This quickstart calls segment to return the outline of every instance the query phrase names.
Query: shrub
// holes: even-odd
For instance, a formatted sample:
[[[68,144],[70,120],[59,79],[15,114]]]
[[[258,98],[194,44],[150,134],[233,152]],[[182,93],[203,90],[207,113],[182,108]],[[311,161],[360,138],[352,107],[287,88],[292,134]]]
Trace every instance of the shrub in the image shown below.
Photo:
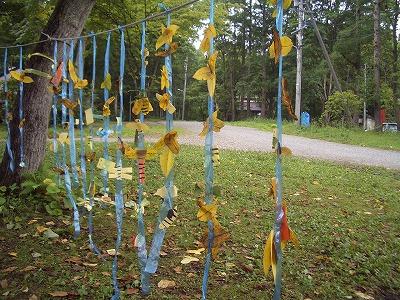
[[[348,125],[357,124],[358,122],[359,113],[361,112],[362,104],[362,100],[356,95],[351,91],[347,91],[343,92],[335,92],[333,95],[329,96],[327,103],[326,101],[325,109],[321,117],[321,121],[328,124],[335,125]]]

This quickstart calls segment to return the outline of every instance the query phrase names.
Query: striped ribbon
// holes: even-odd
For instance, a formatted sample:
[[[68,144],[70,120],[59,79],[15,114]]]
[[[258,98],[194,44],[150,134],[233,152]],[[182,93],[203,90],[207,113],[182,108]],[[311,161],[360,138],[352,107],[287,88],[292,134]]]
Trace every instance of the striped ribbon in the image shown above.
[[[88,222],[89,240],[89,244],[90,248],[95,254],[99,255],[100,251],[93,241],[93,217],[94,195],[91,193],[89,193],[90,197],[89,199],[89,203],[92,208],[88,214]],[[92,70],[92,74],[91,97],[91,105],[92,113],[94,110],[95,87],[96,71],[96,54],[97,46],[96,41],[96,37],[93,33],[92,40],[93,53]],[[89,124],[89,147],[91,152],[95,151],[94,150],[93,143],[93,124]],[[95,166],[94,160],[90,160],[90,183],[94,186]]]
[[[160,229],[159,224],[164,220],[167,215],[168,211],[173,207],[173,188],[174,170],[172,169],[167,177],[165,181],[165,185],[167,192],[166,198],[164,200],[161,206],[160,211],[158,218],[156,227],[148,257],[145,270],[145,275],[149,278],[151,274],[155,273],[158,267],[160,252],[163,242],[164,236],[165,238],[166,229]],[[166,89],[170,96],[171,103],[173,103],[172,94],[172,61],[170,55],[165,58],[165,64],[167,69],[170,88]],[[166,112],[166,131],[168,132],[172,130],[173,126],[173,115]],[[160,7],[167,11],[167,28],[171,23],[171,16],[167,7],[163,4],[159,4]],[[169,47],[166,43],[165,50],[168,50]]]
[[[209,122],[208,131],[206,135],[205,142],[204,153],[205,151],[205,202],[208,204],[212,203],[213,195],[213,187],[214,173],[212,161],[213,135],[213,120],[212,115],[214,111],[214,100],[212,96],[208,96],[208,118]],[[208,239],[207,252],[202,283],[202,299],[205,300],[207,296],[207,288],[209,273],[211,265],[212,259],[212,249],[214,238],[213,222],[208,221]],[[210,24],[213,25],[214,23],[214,0],[210,0]],[[211,37],[209,53],[210,57],[214,51],[214,41],[212,37]]]
[[[139,178],[138,183],[138,233],[137,237],[138,243],[138,259],[141,272],[141,279],[142,293],[146,295],[150,292],[149,278],[144,271],[146,266],[147,258],[147,254],[145,232],[145,228],[142,208],[143,195],[144,189],[144,185]],[[144,21],[142,24],[141,47],[141,83],[140,87],[142,95],[146,95],[146,73],[145,54],[146,32],[146,24]],[[138,137],[137,149],[142,150],[146,149],[145,148],[144,139],[144,132],[139,132]],[[144,123],[144,114],[140,112],[140,121]],[[137,163],[138,173],[139,177],[139,160]]]
[[[5,105],[5,113],[4,118],[6,123],[7,129],[7,133],[6,144],[7,152],[10,158],[9,165],[10,170],[13,172],[15,171],[15,161],[11,146],[10,126],[9,119],[9,110],[8,89],[8,77],[7,79],[8,73],[8,50],[9,49],[5,48],[4,55],[4,89],[5,99],[4,97]]]
[[[115,207],[116,211],[117,237],[115,245],[115,254],[113,262],[112,271],[114,289],[114,293],[112,299],[115,300],[120,299],[120,291],[118,285],[117,277],[118,267],[118,251],[120,247],[122,239],[122,226],[124,209],[123,194],[123,180],[117,178],[116,183]],[[116,131],[119,138],[121,138],[122,134],[123,106],[124,107],[123,87],[123,83],[125,66],[125,46],[124,29],[120,28],[120,59],[119,82],[119,96],[120,100],[119,119],[117,122]],[[116,168],[122,168],[122,154],[121,150],[117,147],[116,160]]]
[[[64,41],[63,44],[63,51],[62,60],[63,64],[62,71],[62,76],[63,78],[67,78],[66,68],[67,62],[67,48],[66,41]],[[62,106],[62,120],[61,122],[63,127],[67,122],[67,109],[63,104]],[[67,96],[67,83],[63,80],[62,79],[62,84],[61,95],[62,99],[65,99]]]
[[[20,124],[23,125],[21,122],[23,122],[24,117],[23,106],[24,83],[21,81],[19,84],[19,106],[18,104],[19,110],[19,118]],[[19,165],[21,168],[25,167],[24,156],[24,144],[23,131],[24,131],[23,127],[24,126],[19,126],[20,142],[19,146],[20,154],[20,161]],[[19,46],[19,67],[21,73],[23,69],[23,48]]]
[[[273,299],[275,300],[279,300],[281,296],[282,278],[282,261],[283,257],[281,249],[281,225],[283,216],[282,201],[282,168],[280,151],[278,151],[275,167],[275,175],[277,182],[276,214],[274,227],[275,237],[275,246],[277,257],[275,287]],[[282,78],[283,58],[281,54],[279,58],[278,74],[279,72],[278,85],[277,110],[277,121],[278,143],[278,150],[282,144]],[[278,0],[277,5],[277,11],[276,26],[280,39],[282,35],[283,19],[283,0]]]
[[[104,78],[105,80],[107,75],[109,72],[109,67],[110,47],[110,43],[111,33],[108,33],[105,53],[104,64]],[[108,139],[108,134],[105,136],[103,136],[103,155],[106,160],[110,159],[109,158]],[[108,172],[105,170],[102,171],[103,179],[103,193],[107,195],[109,190],[108,185]],[[109,131],[109,116],[104,116],[103,119],[104,125],[103,125],[105,133]],[[104,88],[104,101],[107,101],[109,97],[109,90],[106,88]]]
[[[79,185],[79,181],[77,168],[76,157],[76,149],[74,129],[75,122],[73,110],[69,109],[69,127],[70,149],[70,160],[72,175],[72,183],[73,187],[78,187]],[[73,101],[74,99],[74,84],[71,78],[69,76],[68,90],[68,94],[69,100]],[[69,59],[72,63],[74,60],[74,40],[71,40],[70,50],[69,55]]]

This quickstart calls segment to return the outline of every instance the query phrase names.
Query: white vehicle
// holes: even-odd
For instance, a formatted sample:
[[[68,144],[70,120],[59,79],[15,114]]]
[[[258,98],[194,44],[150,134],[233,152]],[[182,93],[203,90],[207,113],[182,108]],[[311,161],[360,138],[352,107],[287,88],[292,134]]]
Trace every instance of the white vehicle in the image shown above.
[[[382,131],[385,132],[385,131],[390,132],[397,132],[398,130],[398,128],[397,123],[383,123],[382,126]]]

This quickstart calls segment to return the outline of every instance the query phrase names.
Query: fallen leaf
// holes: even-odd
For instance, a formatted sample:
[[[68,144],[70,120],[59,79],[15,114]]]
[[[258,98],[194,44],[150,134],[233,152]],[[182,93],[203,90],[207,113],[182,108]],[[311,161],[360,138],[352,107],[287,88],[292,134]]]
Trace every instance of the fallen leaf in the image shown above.
[[[187,256],[186,256],[182,259],[181,264],[188,264],[192,262],[196,262],[200,260],[199,259],[195,257]]]
[[[0,281],[0,284],[1,288],[5,289],[6,288],[8,287],[8,283],[7,279],[4,279]]]
[[[48,226],[52,226],[56,224],[52,221],[51,221],[44,223]]]
[[[362,299],[373,300],[374,300],[374,297],[371,296],[363,293],[359,291],[355,291],[355,294]]]
[[[59,237],[59,235],[52,230],[48,228],[49,229],[46,229],[43,235],[44,236],[50,239],[55,239]]]
[[[97,263],[86,263],[84,262],[83,264],[84,266],[93,267],[97,266]]]
[[[23,289],[22,288],[22,292],[27,293],[29,290],[29,288],[27,287]]]
[[[43,226],[39,225],[41,226],[37,226],[36,229],[39,234],[41,234],[47,230],[47,228]]]
[[[19,268],[15,267],[9,267],[1,271],[4,273],[8,273],[12,272],[17,269]]]
[[[126,290],[126,294],[128,295],[137,294],[139,293],[139,289],[135,288],[129,288]]]
[[[41,257],[41,254],[37,252],[33,252],[32,255],[33,258],[36,258]]]
[[[167,253],[163,251],[160,251],[160,256],[167,256]]]
[[[181,274],[182,272],[182,267],[180,266],[176,267],[175,266],[174,270],[177,274]]]
[[[30,225],[39,221],[35,219],[33,219],[27,222],[29,223],[26,224]]]
[[[175,281],[165,280],[160,280],[159,284],[158,282],[158,287],[163,289],[172,288],[176,286],[176,285]]]
[[[206,249],[204,248],[199,248],[201,249],[191,250],[187,250],[186,252],[190,254],[199,255]]]
[[[108,272],[101,272],[102,275],[106,276],[110,276],[112,275]]]
[[[115,249],[109,249],[105,251],[109,254],[107,255],[114,256],[116,253]],[[119,253],[118,254],[119,256]]]
[[[10,256],[17,257],[17,253],[15,252],[10,252],[8,253]]]
[[[19,237],[22,238],[23,238],[29,235],[29,233],[23,233],[25,234],[20,234]]]
[[[19,271],[21,272],[26,272],[31,271],[37,269],[37,267],[33,266],[28,266],[23,269]]]
[[[49,292],[49,296],[50,295],[54,297],[64,297],[68,296],[68,292],[60,291],[56,291],[54,292]]]

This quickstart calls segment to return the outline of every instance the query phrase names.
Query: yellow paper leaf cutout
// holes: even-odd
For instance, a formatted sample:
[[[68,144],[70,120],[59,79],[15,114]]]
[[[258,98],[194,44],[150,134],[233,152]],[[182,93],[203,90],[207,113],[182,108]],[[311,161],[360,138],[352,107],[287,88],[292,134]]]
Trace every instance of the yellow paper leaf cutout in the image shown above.
[[[163,95],[156,93],[156,97],[159,102],[159,107],[165,111],[167,111],[171,114],[173,114],[176,110],[174,106],[170,103],[170,97],[168,93],[164,93]]]
[[[174,25],[173,24],[165,28],[166,27],[162,26],[162,33],[157,40],[156,45],[156,50],[158,49],[165,44],[170,44],[172,43],[172,39],[179,27],[180,26]]]
[[[192,262],[196,262],[200,260],[199,259],[195,257],[188,256],[184,256],[184,257],[181,262],[181,264],[188,264]]]
[[[202,199],[198,199],[197,201],[198,207],[199,205],[199,210],[197,214],[197,217],[199,221],[205,222],[211,220],[211,221],[216,220],[217,212],[217,208],[216,204],[213,203],[209,204],[205,204]]]
[[[164,90],[162,89],[166,88],[168,89],[170,85],[169,84],[168,72],[166,67],[164,64],[161,70],[161,90]]]
[[[123,167],[119,166],[117,167],[111,168],[107,171],[109,171],[109,178],[112,179],[122,180],[123,179],[132,180],[132,174],[133,170],[132,167]]]
[[[285,106],[290,117],[294,119],[296,122],[298,119],[298,118],[295,113],[292,104],[291,98],[289,94],[287,78],[283,78],[282,83],[282,104]]]
[[[286,36],[282,36],[280,40],[281,47],[280,51],[282,56],[286,56],[289,54],[293,47],[293,43],[291,39],[290,38]],[[275,53],[275,42],[274,40],[269,48],[270,59],[271,58],[279,58]]]
[[[79,89],[81,89],[87,86],[88,85],[88,81],[85,79],[83,79],[83,80],[78,77],[76,73],[75,68],[72,61],[70,59],[68,62],[68,69],[71,79],[74,83],[74,88]]]
[[[276,199],[277,195],[277,182],[276,177],[272,177],[274,178],[271,178],[270,186],[268,196],[270,196],[274,198],[272,199]]]
[[[191,250],[187,250],[186,253],[191,254],[197,255],[201,255],[202,252],[205,251],[205,248],[198,248],[200,249]]]
[[[175,131],[170,131],[172,132],[168,132],[164,137],[164,144],[170,149],[172,153],[177,154],[179,153],[180,147],[176,139],[177,137],[177,132]]]
[[[273,276],[274,276],[274,280],[275,282],[276,272],[276,261],[277,263],[276,252],[274,242],[274,230],[271,230],[265,245],[263,257],[263,264],[264,274],[267,276],[269,272],[269,269],[272,268]]]
[[[179,44],[175,42],[172,42],[167,50],[160,51],[155,54],[155,56],[160,57],[166,57],[170,55],[171,55],[177,51]]]
[[[138,114],[142,113],[145,115],[149,114],[148,113],[153,111],[153,108],[148,98],[146,97],[139,99],[136,100],[132,109],[132,112],[136,115],[140,115]]]
[[[109,172],[116,168],[115,167],[116,163],[112,161],[108,160],[105,159],[101,157],[98,162],[97,167],[97,168],[108,171]]]
[[[291,6],[292,0],[283,0],[283,9],[287,9]],[[270,2],[269,0],[270,4],[275,6],[276,4],[277,6],[277,0],[270,0]]]
[[[10,73],[11,77],[15,79],[20,82],[27,83],[32,83],[34,82],[32,78],[26,75],[25,74],[24,72],[20,72],[13,70],[15,71],[10,71]]]
[[[129,122],[125,123],[125,127],[136,130],[140,132],[149,130],[149,126],[147,124],[143,123],[138,119],[136,119],[132,122]]]
[[[218,110],[212,114],[213,120],[213,131],[216,132],[220,132],[220,131],[224,126],[224,122],[217,117],[218,111]],[[202,137],[206,136],[207,133],[209,128],[209,119],[208,117],[204,123],[203,121],[203,126],[204,126],[202,131],[199,135]]]
[[[209,94],[212,98],[214,96],[216,83],[216,60],[218,55],[218,51],[215,51],[210,57],[208,63],[206,67],[203,67],[196,71],[194,75],[193,76],[194,79],[199,80],[206,80],[208,88]]]
[[[110,98],[106,100],[105,104],[103,106],[103,116],[105,116],[106,117],[111,115],[111,112],[109,106],[116,98],[117,97],[114,96],[110,97]]]
[[[282,147],[280,148],[281,150],[281,155],[284,156],[291,156],[292,154],[292,152],[290,148],[286,147]]]
[[[69,145],[70,143],[69,136],[67,132],[63,132],[59,134],[58,139],[57,139],[60,144],[67,144]]]
[[[214,239],[212,249],[212,255],[213,259],[216,259],[221,246],[222,246],[222,244],[230,239],[230,235],[219,223],[215,223],[214,221]]]
[[[167,190],[165,186],[164,186],[160,188],[159,188],[154,195],[157,196],[158,196],[164,199],[167,198],[168,192],[167,194]],[[176,186],[174,185],[172,190],[172,194],[171,196],[172,198],[176,198],[178,195],[178,190]]]
[[[104,89],[111,90],[112,86],[111,78],[111,74],[109,73],[107,73],[104,80],[101,84],[101,89]]]
[[[210,45],[211,39],[216,37],[217,35],[216,29],[215,28],[213,24],[210,24],[204,31],[204,36],[202,41],[201,42],[200,46],[199,50],[200,49],[202,53],[208,52],[210,48]]]
[[[94,120],[92,108],[89,108],[85,110],[85,115],[86,125],[89,125],[94,123]]]
[[[160,156],[160,163],[161,169],[165,177],[167,177],[172,169],[173,167],[175,154],[167,147],[165,147],[161,153]]]
[[[70,109],[73,114],[74,112],[74,111],[76,108],[78,104],[77,102],[72,101],[68,99],[62,99],[61,102],[66,108]]]

